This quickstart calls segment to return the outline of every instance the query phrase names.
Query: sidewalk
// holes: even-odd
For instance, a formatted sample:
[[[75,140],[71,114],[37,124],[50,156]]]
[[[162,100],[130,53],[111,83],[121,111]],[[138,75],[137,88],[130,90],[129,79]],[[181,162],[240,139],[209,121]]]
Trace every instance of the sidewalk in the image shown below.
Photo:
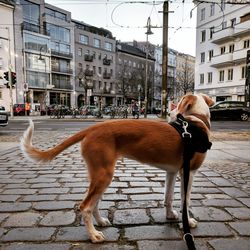
[[[181,221],[173,222],[165,220],[165,210],[163,204],[163,200],[165,173],[159,169],[130,160],[118,161],[113,182],[106,192],[100,205],[102,215],[110,219],[112,226],[105,228],[99,228],[105,235],[107,239],[106,243],[94,245],[90,243],[78,209],[79,204],[88,185],[87,174],[85,163],[80,159],[79,145],[75,145],[57,157],[51,164],[43,165],[31,163],[24,159],[17,147],[0,152],[0,237],[1,249],[36,249],[66,250],[77,249],[86,249],[166,250],[185,250],[186,246],[182,239]],[[236,250],[248,250],[250,245],[250,192],[249,188],[250,170],[250,141],[219,141],[214,143],[205,162],[195,178],[192,195],[191,212],[199,222],[198,227],[192,230],[195,238],[197,249]],[[34,144],[41,146],[51,146],[68,134],[56,132],[52,137],[40,133],[36,134]],[[174,205],[180,212],[180,184],[179,179],[176,184]]]

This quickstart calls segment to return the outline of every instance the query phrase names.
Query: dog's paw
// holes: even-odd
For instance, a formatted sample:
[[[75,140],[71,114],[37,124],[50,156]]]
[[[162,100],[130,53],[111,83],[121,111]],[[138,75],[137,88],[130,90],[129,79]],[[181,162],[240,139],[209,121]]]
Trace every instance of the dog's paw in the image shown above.
[[[94,230],[96,231],[93,231],[90,235],[91,241],[94,243],[99,243],[104,241],[105,239],[105,238],[104,234],[100,231]]]
[[[111,226],[111,224],[109,220],[107,218],[101,217],[100,220],[97,221],[98,225],[101,226],[106,227],[107,226]]]
[[[197,227],[198,222],[193,218],[189,218],[189,225],[192,229],[193,228]]]
[[[171,210],[167,211],[167,217],[166,215],[167,219],[174,220],[178,220],[178,214],[176,210]]]

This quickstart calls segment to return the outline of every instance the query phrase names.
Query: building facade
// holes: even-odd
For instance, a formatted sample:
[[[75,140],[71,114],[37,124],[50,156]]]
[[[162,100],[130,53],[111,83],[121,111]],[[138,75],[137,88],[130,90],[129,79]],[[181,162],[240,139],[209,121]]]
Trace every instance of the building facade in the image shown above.
[[[122,97],[120,104],[129,104],[134,100],[138,100],[139,104],[142,105],[145,99],[145,86],[146,78],[147,76],[147,91],[148,105],[148,109],[150,109],[152,105],[153,95],[154,71],[154,65],[155,59],[149,55],[146,59],[146,53],[140,49],[134,44],[132,45],[127,43],[117,42],[116,65],[116,71],[117,89],[118,93],[120,93]],[[148,65],[148,71],[146,76],[146,62]]]
[[[73,69],[74,33],[73,25],[71,23],[71,13],[38,0],[30,1],[22,0],[15,7],[15,13],[14,17],[15,27],[15,48],[18,55],[16,59],[17,83],[17,103],[29,102],[34,105],[33,109],[45,110],[45,107],[51,104],[58,104],[70,106],[73,100],[73,77],[74,73]]]
[[[8,72],[10,68],[14,73],[16,68],[15,65],[15,59],[16,55],[14,45],[14,27],[13,23],[14,13],[14,3],[11,1],[0,1],[0,15],[5,24],[0,24],[0,77],[1,75],[0,82],[0,105],[5,107],[5,110],[9,112],[11,108],[11,98],[15,103],[16,97],[16,88],[12,88],[12,93],[8,87],[7,89],[6,81],[4,78],[4,72]]]
[[[116,92],[115,69],[115,63],[116,41],[111,32],[107,30],[89,25],[79,21],[73,20],[75,31],[75,73],[76,71],[75,80],[75,99],[76,106],[80,107],[87,104],[99,106],[100,104],[105,105],[117,104],[120,95]]]
[[[212,97],[215,101],[226,100],[235,100],[244,101],[245,97],[246,60],[247,51],[250,49],[250,5],[239,5],[229,4],[225,0],[221,1],[218,1],[218,4],[212,3],[201,3],[197,0],[197,25],[196,48],[196,63],[195,86],[195,91],[207,94]]]

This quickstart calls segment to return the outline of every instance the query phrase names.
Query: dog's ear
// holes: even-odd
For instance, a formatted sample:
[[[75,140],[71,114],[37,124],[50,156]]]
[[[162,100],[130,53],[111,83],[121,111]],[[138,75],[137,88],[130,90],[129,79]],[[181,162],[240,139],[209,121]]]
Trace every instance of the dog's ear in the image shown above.
[[[214,105],[215,102],[208,96],[204,94],[201,94],[201,95],[209,107],[212,107],[210,106]]]
[[[177,107],[177,113],[183,114],[189,110],[190,110],[193,105],[195,102],[195,100],[194,100],[196,97],[192,95],[187,95],[183,97],[179,103]]]

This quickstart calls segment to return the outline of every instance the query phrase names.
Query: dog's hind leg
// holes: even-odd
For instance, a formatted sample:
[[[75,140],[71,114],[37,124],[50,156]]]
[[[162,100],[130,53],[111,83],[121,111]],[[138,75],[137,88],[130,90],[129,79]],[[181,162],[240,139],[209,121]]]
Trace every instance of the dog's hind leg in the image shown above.
[[[197,226],[197,222],[194,218],[190,218],[189,212],[190,198],[191,192],[193,181],[194,176],[196,172],[197,171],[190,171],[188,187],[186,200],[187,210],[189,225],[191,228],[195,228]],[[184,184],[183,175],[183,171],[180,171],[181,179],[181,193],[182,205],[184,201]]]
[[[167,219],[174,219],[174,220],[178,219],[178,215],[177,211],[173,210],[173,205],[172,205],[174,197],[174,189],[177,175],[177,171],[176,173],[172,173],[168,172],[166,174],[165,192],[165,202],[164,202],[166,206],[166,215]]]
[[[93,170],[88,172],[90,172],[90,184],[87,196],[86,197],[82,203],[81,202],[80,208],[86,228],[90,237],[92,242],[95,243],[104,241],[104,236],[102,232],[96,230],[93,224],[93,220],[92,218],[93,212],[95,209],[95,215],[98,221],[98,219],[100,219],[98,223],[103,220],[100,216],[98,211],[98,207],[96,207],[99,200],[102,196],[105,190],[109,185],[111,182],[113,175],[114,170],[114,166],[108,167],[99,167],[88,164],[88,168]]]

